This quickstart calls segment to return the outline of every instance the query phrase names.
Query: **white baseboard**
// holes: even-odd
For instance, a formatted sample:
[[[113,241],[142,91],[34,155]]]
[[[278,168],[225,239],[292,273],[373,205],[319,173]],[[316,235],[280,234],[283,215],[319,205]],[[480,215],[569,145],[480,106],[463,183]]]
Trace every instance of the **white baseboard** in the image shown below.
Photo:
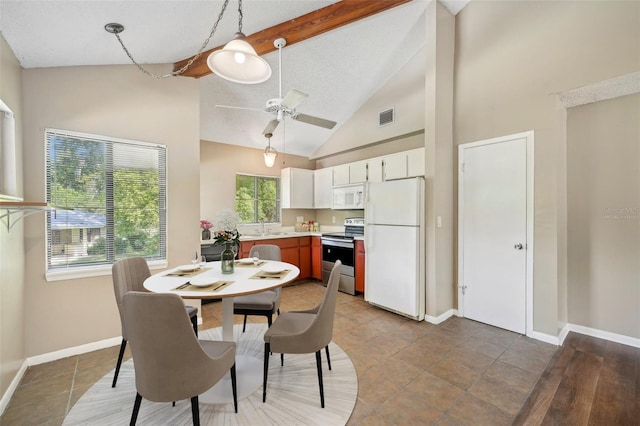
[[[561,330],[558,337],[559,343],[559,345],[563,345],[565,339],[570,331],[570,324],[566,323],[564,327]]]
[[[558,337],[539,332],[533,331],[526,337],[528,337],[547,343],[557,346],[559,346],[560,342]]]
[[[563,342],[566,335],[570,331],[614,342],[619,343],[638,348],[640,348],[640,339],[615,333],[610,332],[574,324],[567,324],[563,330],[568,329],[562,340]]]
[[[31,366],[53,361],[71,356],[82,354],[118,345],[120,345],[122,338],[120,337],[115,337],[113,338],[107,339],[91,343],[69,348],[32,357],[27,358],[28,365]]]
[[[4,412],[10,401],[19,384],[27,369],[28,365],[26,359],[22,364],[8,388],[0,400],[0,415],[4,414]]]
[[[457,310],[453,309],[449,309],[449,310],[440,315],[436,317],[428,315],[425,315],[425,321],[429,322],[429,323],[437,325],[445,321],[454,315],[457,315]]]

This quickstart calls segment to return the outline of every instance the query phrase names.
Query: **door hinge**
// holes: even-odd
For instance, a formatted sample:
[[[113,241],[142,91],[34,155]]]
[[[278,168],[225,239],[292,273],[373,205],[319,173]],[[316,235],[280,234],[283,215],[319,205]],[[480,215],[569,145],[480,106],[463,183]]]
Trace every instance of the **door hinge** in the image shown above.
[[[458,289],[459,287],[462,291],[462,294],[465,295],[466,293],[467,286],[462,284],[463,285],[458,285]]]

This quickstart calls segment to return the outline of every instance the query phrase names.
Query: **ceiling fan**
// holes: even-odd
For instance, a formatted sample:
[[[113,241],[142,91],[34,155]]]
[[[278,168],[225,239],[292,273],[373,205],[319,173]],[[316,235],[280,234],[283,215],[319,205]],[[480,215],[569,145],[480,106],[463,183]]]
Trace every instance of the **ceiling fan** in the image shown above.
[[[263,131],[263,135],[272,134],[279,124],[285,117],[289,117],[294,120],[321,127],[328,129],[332,129],[337,122],[297,112],[296,108],[308,95],[296,89],[291,89],[283,99],[282,92],[282,49],[286,44],[285,38],[279,38],[274,41],[274,46],[279,50],[279,97],[267,100],[265,109],[241,107],[222,105],[216,105],[216,107],[224,108],[243,109],[263,111],[277,116],[269,122]]]

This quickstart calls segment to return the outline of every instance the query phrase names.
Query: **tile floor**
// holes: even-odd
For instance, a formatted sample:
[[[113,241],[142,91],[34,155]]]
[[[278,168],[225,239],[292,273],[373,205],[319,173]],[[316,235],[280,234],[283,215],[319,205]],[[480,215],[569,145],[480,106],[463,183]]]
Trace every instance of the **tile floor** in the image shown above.
[[[358,400],[348,425],[407,425],[411,424],[468,425],[506,425],[512,423],[555,351],[556,347],[510,332],[464,319],[455,317],[437,326],[424,322],[416,322],[371,306],[360,297],[339,293],[334,328],[334,341],[348,353],[357,371],[359,382]],[[89,387],[115,367],[118,346],[30,367],[0,420],[0,425],[61,425],[67,412]],[[283,288],[281,307],[283,311],[309,308],[315,305],[325,289],[317,283],[310,282]],[[220,326],[221,322],[221,303],[203,304],[204,322],[200,329]],[[250,317],[249,321],[263,322],[265,317]],[[236,322],[241,322],[243,318],[237,315]]]

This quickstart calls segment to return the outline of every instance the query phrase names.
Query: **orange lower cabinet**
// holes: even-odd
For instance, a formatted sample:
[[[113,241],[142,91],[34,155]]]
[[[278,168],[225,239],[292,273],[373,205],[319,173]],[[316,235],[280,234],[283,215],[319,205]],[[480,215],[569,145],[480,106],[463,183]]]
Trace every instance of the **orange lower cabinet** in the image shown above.
[[[322,252],[321,237],[317,236],[311,236],[311,257],[312,277],[318,280],[322,280]]]
[[[364,293],[365,287],[365,254],[364,241],[360,240],[356,240],[355,243],[355,289],[357,292]]]

